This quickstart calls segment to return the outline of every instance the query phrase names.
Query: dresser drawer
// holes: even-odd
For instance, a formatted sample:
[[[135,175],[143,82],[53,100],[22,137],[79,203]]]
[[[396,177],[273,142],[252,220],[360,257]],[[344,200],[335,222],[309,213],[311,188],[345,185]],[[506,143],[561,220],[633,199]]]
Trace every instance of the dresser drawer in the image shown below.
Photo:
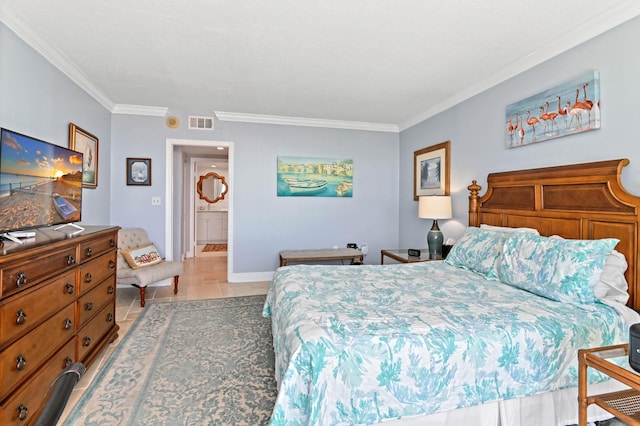
[[[102,255],[83,264],[79,267],[79,294],[84,294],[108,277],[115,274],[116,266],[116,253],[115,251]]]
[[[72,246],[27,259],[19,263],[9,264],[2,268],[2,298],[26,288],[48,277],[58,274],[75,267],[77,262],[76,249],[77,246]]]
[[[35,289],[16,296],[0,306],[0,347],[4,346],[7,342],[27,331],[58,310],[76,299],[76,271],[70,271],[57,278],[53,279],[48,283]]]
[[[72,339],[54,354],[29,381],[7,399],[0,409],[0,424],[5,425],[23,425],[35,420],[34,416],[44,401],[45,395],[50,385],[59,374],[69,365],[74,361],[74,355],[75,341]],[[23,419],[19,418],[22,414]]]
[[[82,362],[87,355],[91,353],[104,335],[113,327],[115,326],[115,300],[111,300],[111,302],[106,306],[79,331],[77,335],[76,346],[76,358]]]
[[[73,321],[75,311],[73,302],[36,328],[24,337],[8,347],[0,353],[0,380],[3,395],[18,383],[40,368],[43,362],[64,342],[72,337],[75,332]]]
[[[80,245],[80,262],[84,262],[89,259],[95,258],[111,250],[114,250],[117,246],[117,233],[114,234],[82,242]]]
[[[113,279],[107,279],[101,283],[95,288],[77,300],[78,306],[78,314],[77,329],[82,328],[88,320],[92,317],[109,301],[114,299],[115,293],[115,284]]]

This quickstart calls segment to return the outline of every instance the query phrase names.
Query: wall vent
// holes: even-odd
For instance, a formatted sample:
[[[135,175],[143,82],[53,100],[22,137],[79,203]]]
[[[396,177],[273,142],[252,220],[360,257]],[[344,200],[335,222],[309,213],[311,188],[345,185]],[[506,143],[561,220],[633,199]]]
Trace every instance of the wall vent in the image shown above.
[[[189,116],[189,129],[213,130],[214,130],[214,117],[194,116]]]

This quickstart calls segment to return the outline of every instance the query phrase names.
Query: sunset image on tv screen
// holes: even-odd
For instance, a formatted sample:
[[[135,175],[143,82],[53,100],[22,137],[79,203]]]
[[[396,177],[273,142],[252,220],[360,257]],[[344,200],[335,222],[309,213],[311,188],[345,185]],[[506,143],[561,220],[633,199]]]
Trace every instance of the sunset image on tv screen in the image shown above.
[[[80,221],[81,216],[82,190],[82,173],[83,157],[81,153],[8,130],[2,128],[0,155],[0,231],[5,232],[11,230],[33,228],[48,225]]]

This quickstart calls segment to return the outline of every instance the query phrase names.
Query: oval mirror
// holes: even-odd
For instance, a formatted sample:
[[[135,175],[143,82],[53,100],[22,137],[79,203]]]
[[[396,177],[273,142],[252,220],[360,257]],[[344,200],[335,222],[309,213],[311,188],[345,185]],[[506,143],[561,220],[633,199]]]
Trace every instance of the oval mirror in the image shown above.
[[[211,172],[203,176],[200,176],[197,186],[197,191],[201,200],[203,199],[210,203],[215,203],[218,201],[223,200],[228,190],[228,186],[223,176],[221,176],[214,172]]]

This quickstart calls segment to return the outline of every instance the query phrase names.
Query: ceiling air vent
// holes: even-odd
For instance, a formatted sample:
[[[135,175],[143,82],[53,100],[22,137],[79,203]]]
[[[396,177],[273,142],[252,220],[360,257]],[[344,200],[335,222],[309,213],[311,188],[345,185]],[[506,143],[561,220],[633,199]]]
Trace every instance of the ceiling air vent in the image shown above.
[[[214,117],[194,116],[189,116],[189,129],[214,130]]]

